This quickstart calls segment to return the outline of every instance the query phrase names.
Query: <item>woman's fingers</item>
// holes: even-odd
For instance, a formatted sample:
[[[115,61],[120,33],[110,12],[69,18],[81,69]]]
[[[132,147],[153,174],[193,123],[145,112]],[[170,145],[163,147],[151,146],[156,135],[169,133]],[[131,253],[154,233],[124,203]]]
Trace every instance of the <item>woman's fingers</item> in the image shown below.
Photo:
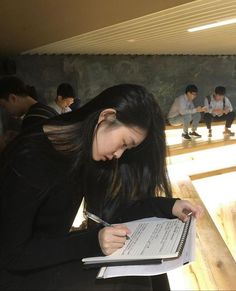
[[[190,201],[184,201],[186,202],[186,206],[185,204],[183,205],[184,209],[181,211],[188,215],[188,213],[192,213],[192,214],[196,219],[200,218],[203,214],[203,208],[199,205],[194,205],[189,202]],[[187,210],[187,214],[186,212]]]
[[[113,225],[111,228],[111,233],[112,231],[113,235],[117,236],[121,236],[122,237],[127,235],[130,234],[130,230],[128,229],[126,225],[118,224],[117,225]]]
[[[115,224],[117,225],[113,225],[113,228],[118,230],[122,230],[122,234],[124,230],[126,233],[125,235],[127,235],[131,233],[127,226],[123,224]]]
[[[128,228],[124,225],[115,225],[111,227],[106,227],[99,231],[98,237],[99,239],[100,246],[102,250],[105,255],[108,255],[120,248],[125,244],[127,234],[131,233],[130,232]]]
[[[195,205],[190,202],[186,200],[176,200],[172,210],[173,215],[174,215],[184,222],[185,222],[188,220],[190,212],[196,219],[197,219],[201,217],[203,214],[203,208],[199,205]]]

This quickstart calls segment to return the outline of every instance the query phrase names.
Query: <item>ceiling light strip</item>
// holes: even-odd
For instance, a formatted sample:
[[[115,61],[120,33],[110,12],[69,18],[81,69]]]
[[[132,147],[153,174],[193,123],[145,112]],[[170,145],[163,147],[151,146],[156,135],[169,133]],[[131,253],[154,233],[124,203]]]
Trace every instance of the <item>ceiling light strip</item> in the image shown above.
[[[196,27],[188,29],[188,32],[193,32],[209,29],[213,28],[227,25],[234,24],[236,23],[236,18],[232,18],[234,19],[223,20],[225,21],[220,21],[213,23],[209,24]]]

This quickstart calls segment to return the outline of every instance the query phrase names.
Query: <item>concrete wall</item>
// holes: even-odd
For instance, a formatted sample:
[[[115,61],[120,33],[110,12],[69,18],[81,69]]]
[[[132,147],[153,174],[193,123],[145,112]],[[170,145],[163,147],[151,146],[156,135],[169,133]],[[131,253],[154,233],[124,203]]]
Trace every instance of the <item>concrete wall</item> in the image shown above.
[[[167,113],[174,98],[183,92],[186,86],[190,83],[196,84],[199,88],[199,97],[196,103],[201,104],[204,97],[212,91],[216,85],[225,85],[227,89],[227,93],[236,109],[236,56],[146,56],[116,55],[104,56],[70,55],[50,56],[33,56],[25,55],[15,57],[17,68],[17,75],[30,85],[34,85],[37,89],[42,101],[47,102],[55,97],[57,85],[62,82],[69,82],[73,85],[81,99],[83,104],[96,95],[104,89],[115,84],[131,82],[144,85],[153,92],[159,101],[164,112]]]

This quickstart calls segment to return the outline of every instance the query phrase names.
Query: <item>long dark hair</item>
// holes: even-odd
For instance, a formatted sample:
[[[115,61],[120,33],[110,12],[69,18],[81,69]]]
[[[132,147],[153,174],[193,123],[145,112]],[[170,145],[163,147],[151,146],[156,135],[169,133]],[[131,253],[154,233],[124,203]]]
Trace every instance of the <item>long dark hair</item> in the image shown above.
[[[142,86],[130,84],[121,84],[107,89],[82,107],[77,111],[57,117],[49,121],[45,126],[45,130],[54,147],[62,153],[69,156],[71,160],[71,171],[70,175],[80,183],[84,181],[83,187],[79,187],[85,197],[86,207],[90,210],[107,219],[111,220],[113,215],[120,205],[127,203],[133,200],[138,200],[163,194],[168,197],[171,197],[171,189],[166,169],[166,159],[165,122],[160,108],[154,97]],[[112,108],[116,110],[116,119],[125,126],[136,126],[146,131],[147,135],[144,141],[137,147],[126,151],[119,160],[100,162],[96,162],[92,160],[92,142],[96,131],[96,127],[100,113],[106,108]]]

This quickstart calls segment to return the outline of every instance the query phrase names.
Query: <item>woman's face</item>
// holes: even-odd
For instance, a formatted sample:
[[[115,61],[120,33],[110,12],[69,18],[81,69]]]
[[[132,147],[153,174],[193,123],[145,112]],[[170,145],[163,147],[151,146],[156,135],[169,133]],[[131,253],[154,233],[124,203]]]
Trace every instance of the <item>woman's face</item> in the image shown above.
[[[98,124],[101,123],[96,130],[93,141],[92,152],[92,158],[96,161],[105,161],[115,159],[119,159],[126,150],[133,148],[137,146],[145,139],[146,135],[145,131],[135,126],[131,127],[126,126],[118,123],[111,124],[108,119],[110,118],[114,118],[114,112],[113,115],[109,114],[101,117],[101,114],[100,116]]]

